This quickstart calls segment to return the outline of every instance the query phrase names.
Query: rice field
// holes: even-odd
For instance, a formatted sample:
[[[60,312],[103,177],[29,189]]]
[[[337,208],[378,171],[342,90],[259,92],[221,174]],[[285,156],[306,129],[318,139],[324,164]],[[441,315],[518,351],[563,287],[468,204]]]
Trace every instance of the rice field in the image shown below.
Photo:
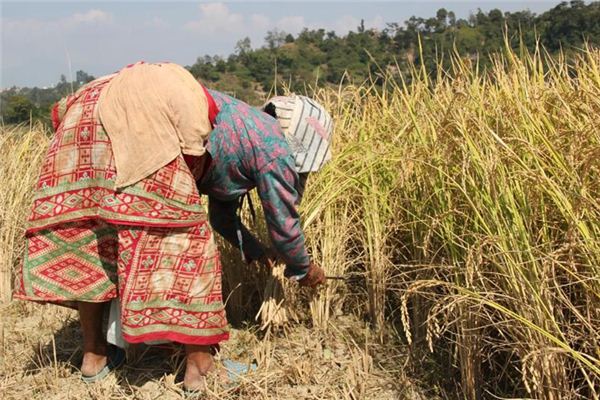
[[[484,71],[472,60],[453,57],[451,69],[431,77],[418,67],[401,76],[385,76],[384,86],[343,84],[336,88],[314,88],[314,96],[330,110],[335,122],[335,158],[323,172],[310,177],[301,212],[311,254],[334,279],[318,292],[302,291],[282,279],[279,269],[265,271],[243,265],[233,250],[222,244],[228,315],[235,328],[233,339],[224,347],[225,356],[258,361],[259,371],[247,377],[233,394],[216,387],[207,398],[322,399],[486,399],[490,398],[600,399],[600,50],[584,49],[569,57],[550,58],[543,52],[516,54],[509,50],[493,58],[493,68]],[[9,302],[10,283],[23,248],[22,235],[32,185],[50,133],[38,126],[1,128],[0,263],[3,304],[0,313],[0,389],[6,398],[115,398],[181,398],[176,372],[181,363],[181,348],[131,348],[128,367],[108,381],[89,387],[79,382],[74,371],[81,356],[76,314],[56,307]]]

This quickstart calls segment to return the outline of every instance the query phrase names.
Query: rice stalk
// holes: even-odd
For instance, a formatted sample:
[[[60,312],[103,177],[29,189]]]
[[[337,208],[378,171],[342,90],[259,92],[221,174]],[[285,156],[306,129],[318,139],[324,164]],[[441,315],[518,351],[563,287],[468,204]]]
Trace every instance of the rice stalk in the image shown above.
[[[3,160],[0,166],[0,183],[3,187],[0,191],[0,301],[5,302],[10,301],[14,269],[22,253],[24,242],[23,238],[26,219],[32,199],[33,187],[36,181],[42,159],[49,141],[46,130],[41,124],[29,126],[0,127],[0,155]]]
[[[369,83],[314,90],[317,99],[329,109],[335,121],[334,160],[324,169],[310,178],[300,211],[311,256],[329,275],[356,278],[330,281],[323,290],[312,294],[308,314],[294,285],[281,277],[282,266],[266,273],[241,262],[237,250],[223,247],[224,285],[230,288],[228,307],[232,321],[253,318],[259,308],[263,329],[310,320],[322,335],[333,328],[337,313],[369,318],[378,342],[390,337],[388,327],[400,321],[402,338],[411,344],[411,361],[418,371],[427,350],[444,373],[437,377],[466,398],[497,397],[556,399],[598,399],[600,383],[600,156],[600,51],[589,46],[568,60],[563,55],[551,59],[543,50],[516,53],[509,48],[492,58],[492,67],[483,71],[475,61],[454,56],[449,69],[428,77],[422,68],[410,67],[405,75],[387,77],[383,88]],[[22,252],[22,230],[39,158],[48,139],[37,131],[4,127],[2,133],[2,155],[10,155],[0,171],[1,194],[3,295],[10,292],[6,283]],[[376,365],[368,360],[369,352],[361,349],[342,373],[348,384],[329,393],[348,398],[368,398],[371,388],[362,383]],[[312,383],[326,357],[310,366],[300,353],[275,379],[293,378],[291,384],[302,388]],[[261,362],[274,367],[277,348],[266,344],[256,349]],[[265,399],[273,395],[266,385],[247,390]],[[327,353],[314,342],[302,351]],[[260,218],[252,230],[265,231]],[[267,335],[264,344],[276,337]]]

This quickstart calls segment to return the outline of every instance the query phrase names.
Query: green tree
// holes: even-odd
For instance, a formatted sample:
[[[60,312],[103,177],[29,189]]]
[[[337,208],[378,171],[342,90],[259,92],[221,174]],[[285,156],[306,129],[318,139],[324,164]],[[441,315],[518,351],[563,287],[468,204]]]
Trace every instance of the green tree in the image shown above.
[[[2,120],[6,123],[20,123],[29,121],[38,115],[37,109],[31,101],[25,96],[18,94],[13,94],[2,100]]]
[[[90,75],[85,72],[79,69],[76,73],[76,82],[78,85],[82,85],[92,81],[96,78],[94,76]]]
[[[268,31],[265,37],[265,41],[268,48],[271,50],[278,48],[285,43],[286,43],[286,39],[288,35],[284,32],[276,29],[272,31]]]

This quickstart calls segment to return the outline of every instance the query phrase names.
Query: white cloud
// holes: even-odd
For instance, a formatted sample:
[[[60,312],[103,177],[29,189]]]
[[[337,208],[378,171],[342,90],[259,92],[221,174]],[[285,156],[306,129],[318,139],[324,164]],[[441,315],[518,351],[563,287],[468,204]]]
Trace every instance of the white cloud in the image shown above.
[[[366,26],[367,28],[371,28],[382,29],[386,27],[386,21],[383,16],[379,15],[378,15],[373,18],[369,20]]]
[[[267,31],[270,27],[270,19],[266,16],[262,14],[252,14],[250,17],[250,24],[253,30]]]
[[[104,23],[108,23],[112,21],[112,15],[108,13],[98,9],[91,9],[84,13],[76,13],[69,18],[69,20],[76,24],[83,24],[94,23],[99,24]]]
[[[290,15],[274,20],[263,14],[244,15],[240,13],[232,12],[227,4],[220,2],[214,3],[203,3],[199,5],[199,16],[183,25],[184,29],[191,33],[207,35],[212,35],[213,41],[234,43],[246,36],[251,38],[254,47],[263,45],[263,39],[267,31],[277,30],[296,35],[301,32],[304,28],[313,29],[323,28],[327,30],[333,30],[340,35],[346,35],[350,30],[355,31],[360,24],[361,19],[351,15],[345,15],[335,20],[320,22],[307,21],[304,16],[296,15]],[[384,18],[379,15],[365,21],[365,27],[369,29],[373,28],[382,29],[385,25]]]
[[[333,29],[339,36],[346,35],[350,31],[357,31],[358,26],[360,25],[361,19],[350,15],[344,15],[332,23],[329,27],[329,29]],[[364,21],[364,25],[366,29],[381,29],[385,28],[385,20],[380,14],[370,19]]]
[[[16,32],[35,32],[39,31],[44,28],[48,25],[47,23],[37,19],[22,19],[18,20],[8,19],[4,19],[2,24],[2,28],[3,34],[10,34]]]
[[[331,27],[338,35],[343,35],[347,34],[351,30],[356,31],[357,26],[360,24],[360,20],[353,16],[345,15],[338,19],[339,20],[334,21]]]
[[[44,65],[46,76],[52,74],[57,77],[68,70],[70,64],[76,69],[91,70],[81,65],[94,59],[89,55],[89,49],[98,49],[106,42],[105,38],[118,26],[113,23],[113,15],[100,9],[90,9],[56,18],[2,18],[1,31],[3,40],[2,53],[2,62],[3,76],[15,76],[22,75],[24,70],[28,70],[30,65]],[[51,80],[40,84],[45,85],[52,84]]]
[[[299,33],[303,28],[308,26],[303,16],[287,16],[273,22],[269,17],[263,14],[259,14],[243,15],[239,13],[231,12],[228,6],[223,3],[204,3],[199,6],[200,13],[199,17],[185,24],[184,28],[191,32],[209,34],[219,34],[220,37],[236,35],[237,40],[249,35],[254,40],[261,39],[268,30],[278,29],[287,33]]]
[[[159,17],[154,17],[145,22],[144,25],[145,26],[149,28],[160,29],[169,28],[170,24],[166,22],[166,21]]]
[[[26,35],[24,36],[43,35],[55,33],[59,33],[76,28],[94,25],[101,25],[111,23],[113,19],[112,14],[106,12],[98,9],[91,9],[83,13],[76,13],[64,18],[49,20],[44,20],[32,18],[26,19],[4,19],[2,28],[3,34],[7,34],[15,36]]]
[[[275,25],[278,29],[287,33],[296,34],[302,31],[303,28],[310,28],[303,16],[287,16],[278,20]]]
[[[238,32],[243,31],[244,26],[244,17],[238,13],[231,13],[228,7],[223,3],[204,3],[199,6],[201,15],[200,18],[189,22],[184,25],[185,29],[195,32],[202,33],[209,33]]]

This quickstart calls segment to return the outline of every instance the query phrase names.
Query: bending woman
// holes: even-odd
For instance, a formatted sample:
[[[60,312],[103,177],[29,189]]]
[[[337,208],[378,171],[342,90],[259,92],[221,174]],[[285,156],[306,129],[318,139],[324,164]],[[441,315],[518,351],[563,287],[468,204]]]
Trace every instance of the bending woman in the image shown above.
[[[184,387],[193,390],[200,388],[204,376],[214,367],[210,348],[229,337],[221,290],[221,266],[211,230],[195,184],[194,172],[187,165],[184,156],[202,156],[205,152],[204,144],[217,112],[210,96],[185,69],[173,64],[149,64],[139,63],[123,69],[117,74],[97,79],[57,104],[52,113],[55,133],[45,157],[36,188],[26,236],[27,246],[15,298],[70,306],[78,308],[83,335],[82,378],[89,382],[100,379],[124,360],[123,351],[108,345],[102,331],[102,314],[108,301],[119,297],[123,337],[129,343],[166,340],[185,344],[187,358]]]
[[[199,192],[209,196],[209,218],[214,230],[241,250],[243,258],[249,262],[255,260],[273,265],[272,255],[243,225],[238,216],[241,200],[250,190],[256,188],[262,204],[269,234],[276,256],[286,264],[285,276],[296,280],[303,286],[317,286],[325,281],[324,271],[308,256],[297,208],[304,190],[308,173],[318,170],[330,158],[329,143],[332,126],[330,117],[322,108],[311,100],[302,96],[278,97],[270,100],[266,109],[270,115],[243,102],[219,92],[210,90],[219,110],[206,147],[212,159],[201,179],[197,181]]]

